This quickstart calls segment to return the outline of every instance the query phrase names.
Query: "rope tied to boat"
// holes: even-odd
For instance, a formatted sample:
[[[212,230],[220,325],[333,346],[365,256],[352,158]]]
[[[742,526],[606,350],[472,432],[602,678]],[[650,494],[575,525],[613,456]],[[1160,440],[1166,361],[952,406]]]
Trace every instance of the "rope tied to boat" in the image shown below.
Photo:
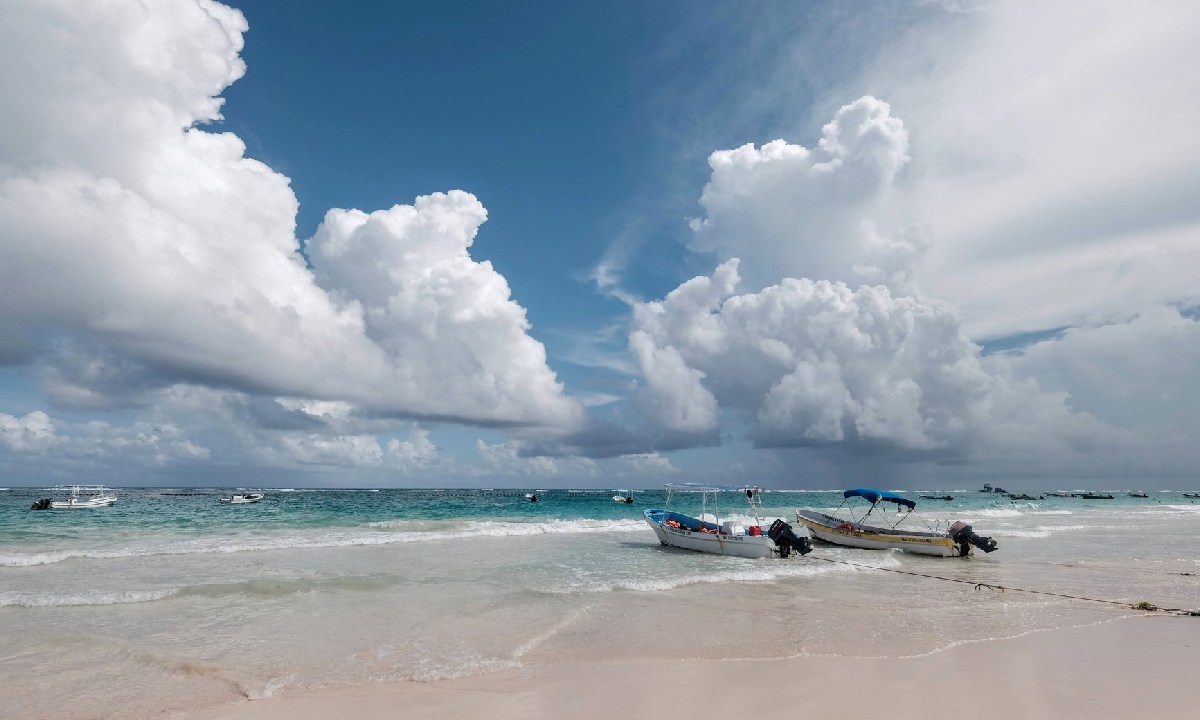
[[[808,555],[803,559],[810,560],[818,560],[860,568],[972,585],[977,592],[982,589],[997,590],[1001,592],[1012,591],[1106,604],[1147,612],[1159,612],[1185,616],[1200,617],[1200,610],[1176,608],[1161,607],[1145,601],[1134,603],[1047,591],[985,583],[894,568],[886,568],[830,558]]]

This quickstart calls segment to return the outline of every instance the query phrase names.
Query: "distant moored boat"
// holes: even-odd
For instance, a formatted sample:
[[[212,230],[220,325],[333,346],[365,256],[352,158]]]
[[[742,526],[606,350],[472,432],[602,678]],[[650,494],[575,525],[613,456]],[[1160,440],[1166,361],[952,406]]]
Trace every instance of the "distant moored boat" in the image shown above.
[[[86,509],[108,507],[115,503],[117,499],[115,492],[105,486],[95,485],[75,485],[71,486],[59,486],[54,489],[66,495],[58,499],[50,498],[44,498],[34,502],[30,509]]]
[[[241,493],[232,495],[228,498],[220,498],[219,502],[228,504],[250,504],[259,502],[265,497],[264,493]]]

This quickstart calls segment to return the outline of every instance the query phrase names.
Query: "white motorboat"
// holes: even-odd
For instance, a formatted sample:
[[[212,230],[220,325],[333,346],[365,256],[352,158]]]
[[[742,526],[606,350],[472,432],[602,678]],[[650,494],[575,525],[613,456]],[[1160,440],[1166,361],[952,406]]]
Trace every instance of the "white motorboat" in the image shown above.
[[[614,502],[628,504],[633,504],[634,500],[631,491],[627,490],[617,490],[618,494],[613,496],[612,499]]]
[[[60,497],[43,498],[33,503],[30,509],[85,509],[107,507],[115,503],[117,499],[116,493],[103,485],[73,485],[69,486],[59,486],[54,489]]]
[[[967,556],[975,546],[986,553],[997,550],[994,539],[977,536],[969,524],[958,520],[942,532],[926,523],[927,531],[897,529],[898,525],[915,511],[915,501],[893,493],[867,488],[857,488],[843,491],[844,500],[835,513],[845,510],[845,517],[809,509],[797,509],[796,520],[802,524],[819,540],[833,544],[864,549],[894,549],[918,554],[942,557]],[[882,503],[894,503],[902,516],[889,526],[881,511],[878,516],[885,525],[866,525],[866,518],[882,507]],[[847,503],[856,497],[868,501],[870,505],[860,517],[855,518]]]
[[[232,504],[247,504],[256,503],[260,501],[265,497],[265,493],[236,493],[227,498],[223,497],[219,499],[221,503]]]
[[[794,551],[802,555],[811,551],[812,547],[808,538],[796,534],[791,525],[781,519],[776,519],[765,529],[760,493],[762,488],[754,486],[724,486],[689,483],[666,484],[667,496],[664,509],[646,509],[643,514],[645,519],[663,545],[702,552],[751,558],[786,558]],[[749,503],[754,525],[747,525],[732,519],[721,520],[717,497],[726,492],[743,493]],[[701,514],[696,517],[669,509],[674,494],[680,492],[699,495]]]

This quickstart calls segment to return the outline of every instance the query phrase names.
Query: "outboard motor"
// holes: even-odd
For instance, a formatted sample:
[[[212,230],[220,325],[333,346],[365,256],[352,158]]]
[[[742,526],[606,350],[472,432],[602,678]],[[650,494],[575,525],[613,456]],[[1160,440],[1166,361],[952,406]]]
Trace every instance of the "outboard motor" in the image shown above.
[[[809,553],[813,549],[810,540],[806,537],[797,536],[790,525],[781,519],[776,519],[768,530],[767,535],[776,545],[779,550],[781,558],[788,558],[793,548],[802,555]]]
[[[948,532],[949,536],[959,547],[959,555],[965,557],[969,552],[969,546],[973,545],[987,554],[997,549],[997,545],[994,539],[976,535],[970,525],[962,521],[957,521],[950,528]]]
[[[32,504],[30,509],[35,510],[45,510],[50,508],[52,500],[51,498],[43,498],[38,500],[37,500]]]

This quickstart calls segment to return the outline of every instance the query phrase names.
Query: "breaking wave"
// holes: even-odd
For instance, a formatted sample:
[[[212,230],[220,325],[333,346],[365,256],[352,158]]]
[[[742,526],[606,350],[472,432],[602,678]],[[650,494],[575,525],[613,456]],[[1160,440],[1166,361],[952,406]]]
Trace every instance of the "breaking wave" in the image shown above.
[[[383,545],[413,542],[433,542],[453,539],[487,537],[494,538],[563,534],[629,532],[645,529],[643,522],[630,520],[586,520],[556,520],[532,523],[495,521],[472,521],[446,524],[443,529],[427,530],[417,529],[417,521],[389,521],[372,523],[366,527],[316,533],[293,531],[279,534],[242,536],[235,539],[216,537],[132,546],[109,550],[75,549],[9,554],[0,554],[0,567],[25,567],[57,563],[77,558],[92,559],[111,559],[165,555],[222,554],[289,549]]]

